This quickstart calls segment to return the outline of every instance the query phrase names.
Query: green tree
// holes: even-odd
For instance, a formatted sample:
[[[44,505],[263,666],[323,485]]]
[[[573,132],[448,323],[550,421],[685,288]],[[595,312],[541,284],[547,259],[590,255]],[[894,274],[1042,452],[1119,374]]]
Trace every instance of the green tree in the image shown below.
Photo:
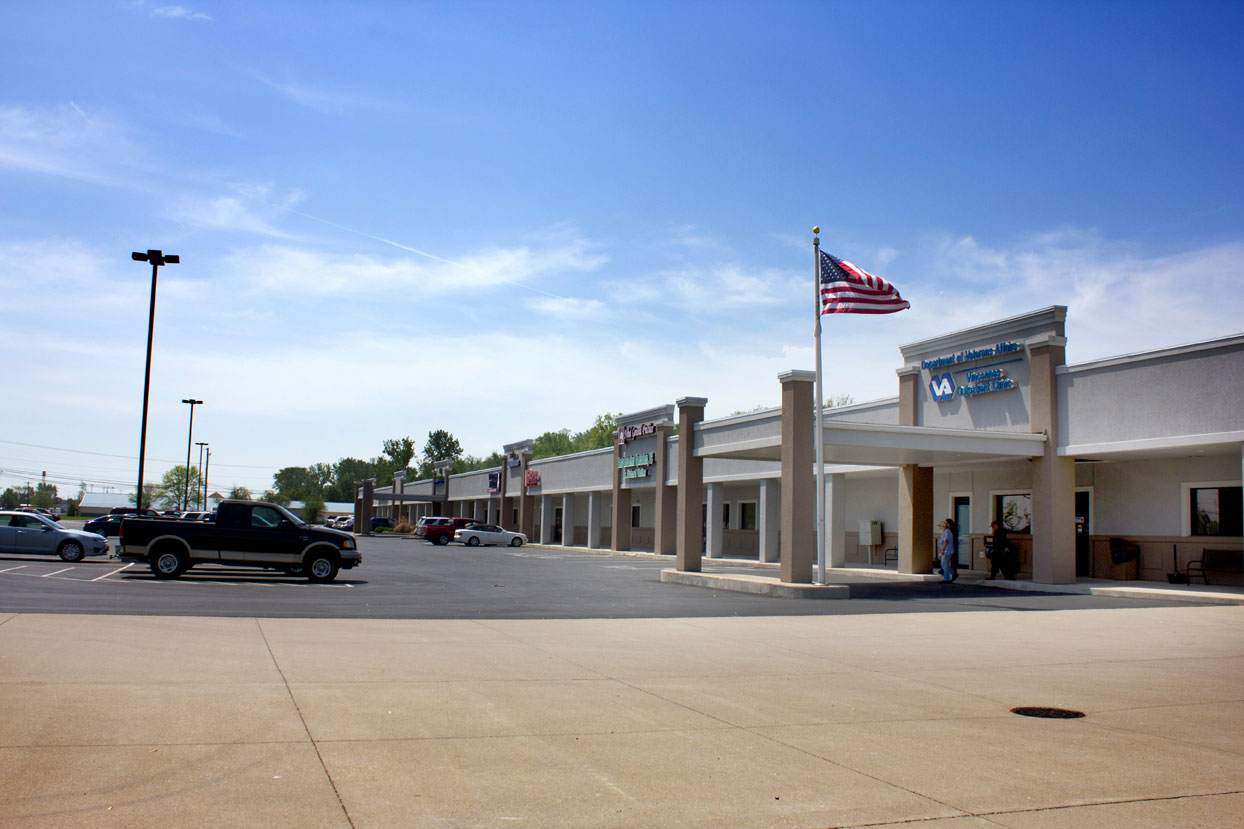
[[[288,507],[292,499],[282,494],[271,489],[269,489],[264,492],[262,500],[284,506]]]
[[[853,405],[855,401],[852,395],[848,394],[831,395],[824,400],[823,407],[829,408]]]
[[[616,416],[609,413],[597,416],[594,425],[587,430],[575,434],[572,440],[573,452],[578,452],[611,447],[615,440],[615,434],[617,429]]]
[[[194,495],[201,486],[201,478],[198,468],[180,465],[172,468],[165,473],[159,485],[157,497],[162,507],[182,511],[190,510],[186,504],[187,492],[187,483],[189,490],[189,498],[193,499]]]
[[[454,474],[503,466],[505,460],[500,452],[496,451],[483,458],[471,455],[455,460],[452,469]]]
[[[231,490],[228,496],[229,499],[242,500],[252,500],[252,493],[247,487],[239,485],[234,485]]]
[[[54,485],[43,483],[39,483],[36,488],[30,502],[34,506],[49,509],[54,507],[57,494],[57,489]]]
[[[273,479],[275,492],[290,500],[303,500],[311,494],[322,494],[323,486],[319,481],[319,477],[313,469],[305,467],[285,467],[274,474]]]
[[[422,462],[419,468],[419,477],[424,479],[433,477],[435,463],[442,461],[455,461],[462,456],[462,448],[460,443],[452,434],[445,430],[435,430],[430,432],[424,449]]]
[[[4,490],[3,494],[0,494],[0,509],[12,510],[17,508],[22,502],[16,490],[10,487]]]
[[[357,483],[373,476],[375,467],[369,462],[355,458],[342,458],[333,465],[332,472],[332,481],[323,494],[326,500],[353,503],[355,498],[355,487]]]
[[[574,451],[572,439],[569,428],[558,431],[545,432],[534,440],[532,446],[532,455],[533,459],[553,457],[570,454]]]
[[[317,523],[325,512],[326,506],[324,499],[314,493],[304,500],[303,505],[303,519],[309,523]]]
[[[383,444],[383,454],[390,459],[397,469],[403,469],[409,466],[415,454],[415,446],[410,436],[397,439],[385,440]]]
[[[144,483],[143,488],[143,501],[142,508],[147,509],[154,508],[155,505],[162,497],[159,485],[151,483]],[[137,494],[131,493],[128,498],[130,504],[137,504]]]

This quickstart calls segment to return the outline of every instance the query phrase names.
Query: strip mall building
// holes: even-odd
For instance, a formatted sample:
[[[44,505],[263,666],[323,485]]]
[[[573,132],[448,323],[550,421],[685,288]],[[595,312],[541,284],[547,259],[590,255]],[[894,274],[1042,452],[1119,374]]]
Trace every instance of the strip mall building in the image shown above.
[[[984,552],[993,519],[1008,525],[1024,572],[1038,583],[1061,584],[1082,578],[1161,579],[1211,548],[1241,550],[1242,474],[1244,467],[1244,335],[1067,366],[1064,307],[1057,306],[899,347],[897,397],[826,410],[822,439],[825,459],[826,559],[830,567],[885,566],[906,573],[928,573],[933,565],[936,527],[947,516],[960,525],[960,567],[987,571]],[[779,562],[782,581],[811,582],[816,559],[814,377],[808,370],[779,374],[782,405],[775,409],[706,421],[706,399],[692,397],[619,417],[615,447],[533,461],[530,440],[505,446],[506,466],[377,488],[369,481],[359,486],[356,526],[366,526],[369,514],[466,516],[524,531],[535,543],[670,554],[681,570],[700,570],[703,557]],[[1138,546],[1139,558],[1117,564],[1109,552],[1112,537]]]

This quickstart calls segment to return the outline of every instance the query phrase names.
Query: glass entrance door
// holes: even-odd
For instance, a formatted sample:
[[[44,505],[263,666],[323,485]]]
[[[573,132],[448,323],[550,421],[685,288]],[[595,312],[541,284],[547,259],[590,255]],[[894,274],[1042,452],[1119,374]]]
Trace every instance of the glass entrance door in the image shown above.
[[[971,501],[970,496],[954,496],[952,503],[953,518],[956,523],[958,531],[957,544],[957,567],[964,569],[971,569],[971,548],[970,537],[971,515]]]

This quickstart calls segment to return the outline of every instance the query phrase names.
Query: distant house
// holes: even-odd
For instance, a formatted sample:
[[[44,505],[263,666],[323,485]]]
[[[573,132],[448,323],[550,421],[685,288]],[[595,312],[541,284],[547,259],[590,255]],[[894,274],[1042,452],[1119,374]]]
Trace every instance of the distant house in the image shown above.
[[[95,517],[107,514],[115,507],[133,507],[132,493],[103,493],[87,492],[83,496],[79,509],[79,514],[84,517]]]

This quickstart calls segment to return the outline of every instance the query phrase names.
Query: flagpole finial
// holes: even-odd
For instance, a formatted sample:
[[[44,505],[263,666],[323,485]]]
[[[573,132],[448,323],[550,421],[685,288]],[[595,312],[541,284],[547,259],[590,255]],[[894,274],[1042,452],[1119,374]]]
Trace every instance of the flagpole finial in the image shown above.
[[[819,226],[814,226],[813,231],[814,235],[819,235],[820,231],[820,230]]]

